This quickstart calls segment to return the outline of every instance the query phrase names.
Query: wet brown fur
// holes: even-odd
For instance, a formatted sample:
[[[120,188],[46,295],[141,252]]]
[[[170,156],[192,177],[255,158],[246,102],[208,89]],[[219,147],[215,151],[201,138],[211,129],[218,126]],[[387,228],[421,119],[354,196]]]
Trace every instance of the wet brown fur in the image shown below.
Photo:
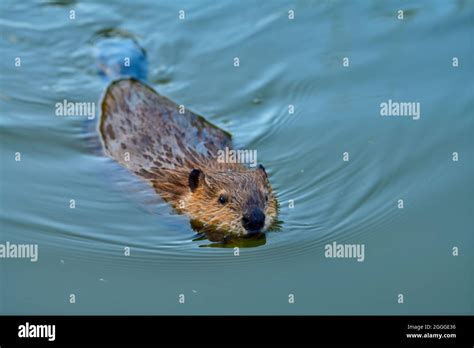
[[[231,163],[220,163],[217,159],[218,150],[233,147],[230,134],[213,125],[200,116],[186,110],[183,114],[179,113],[179,106],[157,93],[151,88],[135,79],[128,78],[113,82],[107,89],[102,100],[100,130],[106,153],[125,167],[149,182],[159,194],[179,212],[187,214],[195,227],[202,231],[211,233],[220,232],[240,236],[246,235],[246,231],[243,227],[241,221],[243,213],[251,207],[258,206],[266,215],[264,231],[268,229],[275,221],[278,211],[278,205],[264,168],[249,168],[241,164]],[[197,187],[193,191],[190,187],[189,178],[192,169],[198,169],[200,173]],[[229,201],[224,205],[219,202],[221,194]]]

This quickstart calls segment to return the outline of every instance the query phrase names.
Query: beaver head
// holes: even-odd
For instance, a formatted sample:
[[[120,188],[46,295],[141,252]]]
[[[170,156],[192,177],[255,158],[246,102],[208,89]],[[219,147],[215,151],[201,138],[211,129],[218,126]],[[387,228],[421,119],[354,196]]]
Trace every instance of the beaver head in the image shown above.
[[[260,165],[255,170],[241,167],[234,167],[218,170],[210,170],[195,168],[190,171],[188,181],[190,192],[187,196],[186,203],[186,211],[203,231],[216,232],[214,231],[224,232],[239,236],[247,236],[266,231],[275,221],[277,215],[278,205],[270,184],[264,167]]]

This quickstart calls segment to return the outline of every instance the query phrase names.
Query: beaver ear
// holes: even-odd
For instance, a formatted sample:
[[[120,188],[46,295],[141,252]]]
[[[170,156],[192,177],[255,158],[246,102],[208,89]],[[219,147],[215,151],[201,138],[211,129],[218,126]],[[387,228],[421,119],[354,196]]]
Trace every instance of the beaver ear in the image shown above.
[[[199,185],[199,181],[203,179],[204,177],[204,175],[202,171],[198,169],[194,169],[190,172],[189,176],[188,181],[191,192],[193,192],[197,189]]]
[[[268,176],[264,167],[262,166],[264,165],[259,164],[257,168],[257,171],[261,172],[264,176],[267,180],[268,178]]]

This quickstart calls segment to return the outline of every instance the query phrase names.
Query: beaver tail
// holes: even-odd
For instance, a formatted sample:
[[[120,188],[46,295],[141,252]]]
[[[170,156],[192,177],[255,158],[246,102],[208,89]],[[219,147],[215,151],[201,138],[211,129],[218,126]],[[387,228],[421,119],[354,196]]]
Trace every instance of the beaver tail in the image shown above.
[[[119,36],[104,37],[94,43],[94,54],[99,75],[103,76],[106,81],[114,80],[123,77],[130,77],[145,81],[147,78],[147,65],[148,67],[146,52],[138,43],[134,38]]]

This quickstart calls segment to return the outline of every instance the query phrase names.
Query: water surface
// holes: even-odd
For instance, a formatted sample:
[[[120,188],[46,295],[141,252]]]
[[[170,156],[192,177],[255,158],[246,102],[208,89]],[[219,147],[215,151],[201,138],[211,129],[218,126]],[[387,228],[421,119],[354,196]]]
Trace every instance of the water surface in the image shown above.
[[[473,243],[474,208],[473,121],[473,1],[231,1],[119,1],[101,4],[89,1],[42,1],[23,3],[9,0],[1,2],[0,27],[1,72],[0,91],[1,129],[0,243],[36,243],[39,247],[39,261],[0,259],[0,314],[474,314]],[[148,53],[150,84],[159,92],[232,133],[236,147],[258,150],[258,161],[264,165],[280,202],[281,230],[268,233],[262,242],[240,250],[240,256],[205,239],[198,240],[186,217],[177,215],[145,185],[95,148],[97,133],[83,117],[55,117],[55,103],[63,101],[97,102],[106,86],[95,70],[92,48],[94,38],[116,29],[135,35]],[[421,103],[421,119],[380,116],[380,103],[390,100]],[[365,244],[365,260],[324,258],[324,246],[331,242]],[[397,304],[397,294],[404,294],[405,303]],[[404,9],[404,20],[397,19],[397,10]],[[295,20],[288,20],[288,10],[295,10]],[[288,294],[295,294],[295,304],[288,304]],[[178,303],[179,294],[185,294],[186,304]],[[234,57],[240,58],[240,68],[233,67]],[[452,67],[452,57],[459,59],[459,67]],[[452,247],[459,247],[459,256],[452,256]],[[69,303],[70,294],[76,294],[76,304]],[[21,57],[21,67],[15,67],[15,57]],[[15,162],[15,152],[21,152],[21,162]],[[452,152],[459,153],[459,161],[452,161]],[[342,66],[344,56],[349,58],[349,67]],[[398,199],[404,200],[404,209],[398,209]],[[130,247],[131,256],[124,256],[125,247]],[[187,19],[177,18],[183,8]],[[75,209],[68,208],[72,198],[76,203]],[[294,105],[294,114],[288,112],[288,105]],[[73,9],[77,18],[68,18]],[[346,151],[350,161],[342,161]]]

